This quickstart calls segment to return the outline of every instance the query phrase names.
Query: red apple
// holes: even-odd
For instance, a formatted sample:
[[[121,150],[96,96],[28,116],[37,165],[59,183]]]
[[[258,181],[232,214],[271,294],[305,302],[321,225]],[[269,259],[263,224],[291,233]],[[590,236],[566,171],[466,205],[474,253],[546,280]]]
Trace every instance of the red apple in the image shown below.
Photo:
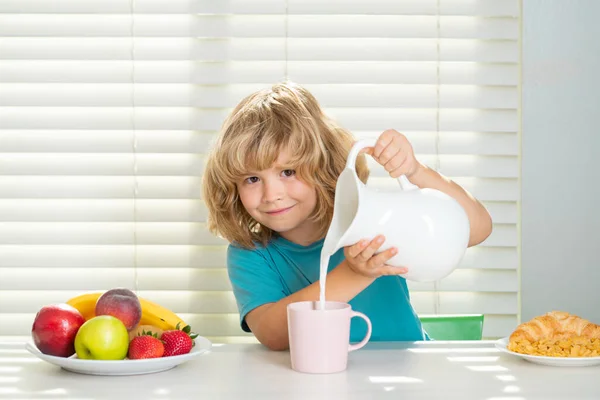
[[[32,337],[36,346],[42,353],[60,357],[69,357],[75,353],[74,342],[77,333],[80,327],[85,323],[85,319],[78,310],[67,304],[62,303],[44,306],[37,312],[32,328]]]
[[[128,331],[130,331],[137,326],[141,319],[142,311],[140,302],[135,293],[128,289],[124,288],[117,288],[106,291],[98,299],[95,308],[95,316],[110,315],[122,321]]]

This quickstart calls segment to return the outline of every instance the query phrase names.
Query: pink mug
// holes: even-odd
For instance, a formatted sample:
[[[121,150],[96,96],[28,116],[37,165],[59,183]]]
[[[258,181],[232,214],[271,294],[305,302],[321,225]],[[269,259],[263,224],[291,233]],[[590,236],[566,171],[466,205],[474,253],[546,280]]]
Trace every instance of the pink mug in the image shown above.
[[[299,372],[314,373],[332,373],[344,371],[347,366],[348,353],[361,348],[367,343],[371,336],[372,328],[369,318],[363,314],[352,310],[350,305],[346,303],[329,301],[325,302],[325,310],[319,309],[319,301],[306,301],[288,304],[287,309],[290,352],[292,369]],[[367,324],[367,334],[361,342],[353,345],[349,344],[350,336],[350,320],[354,317],[359,317],[365,320]]]

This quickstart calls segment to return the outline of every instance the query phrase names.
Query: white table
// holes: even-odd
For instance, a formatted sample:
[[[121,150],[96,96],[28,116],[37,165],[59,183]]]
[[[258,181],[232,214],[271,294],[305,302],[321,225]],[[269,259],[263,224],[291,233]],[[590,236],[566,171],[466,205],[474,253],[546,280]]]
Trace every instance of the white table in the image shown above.
[[[272,352],[257,344],[217,345],[209,352],[168,371],[155,374],[119,377],[93,376],[70,373],[30,355],[18,340],[7,341],[0,338],[0,399],[125,399],[129,400],[166,399],[347,399],[456,399],[501,400],[600,399],[600,366],[569,368],[536,365],[497,351],[490,341],[455,342],[371,343],[361,350],[351,353],[348,370],[342,373],[327,375],[302,374],[290,370],[289,352]]]

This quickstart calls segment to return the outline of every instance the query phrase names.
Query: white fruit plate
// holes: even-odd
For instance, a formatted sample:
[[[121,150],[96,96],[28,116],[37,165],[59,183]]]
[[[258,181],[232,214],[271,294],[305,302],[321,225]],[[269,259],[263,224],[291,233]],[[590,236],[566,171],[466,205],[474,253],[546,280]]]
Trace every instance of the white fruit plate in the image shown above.
[[[68,358],[52,356],[41,353],[34,344],[33,342],[27,342],[25,348],[35,356],[45,361],[58,366],[68,371],[84,374],[95,375],[136,375],[160,372],[168,370],[191,359],[209,351],[212,347],[212,343],[204,337],[199,336],[195,338],[195,344],[190,353],[182,355],[157,358],[151,359],[131,360],[127,359],[123,360],[90,360],[78,359],[76,355]]]
[[[495,346],[497,349],[503,352],[526,360],[533,363],[550,366],[574,367],[593,366],[600,365],[600,357],[560,357],[542,356],[530,355],[514,352],[507,348],[509,340],[510,338],[506,337],[496,341]]]

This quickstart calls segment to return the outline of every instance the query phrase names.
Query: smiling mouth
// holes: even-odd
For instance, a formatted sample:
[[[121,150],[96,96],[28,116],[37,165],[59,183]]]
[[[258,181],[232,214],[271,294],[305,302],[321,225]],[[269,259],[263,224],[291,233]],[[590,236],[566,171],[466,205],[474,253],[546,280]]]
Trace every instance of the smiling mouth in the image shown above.
[[[295,206],[291,206],[291,207],[279,209],[278,210],[270,211],[266,212],[266,214],[273,216],[277,215],[281,215],[284,214],[294,207]]]

